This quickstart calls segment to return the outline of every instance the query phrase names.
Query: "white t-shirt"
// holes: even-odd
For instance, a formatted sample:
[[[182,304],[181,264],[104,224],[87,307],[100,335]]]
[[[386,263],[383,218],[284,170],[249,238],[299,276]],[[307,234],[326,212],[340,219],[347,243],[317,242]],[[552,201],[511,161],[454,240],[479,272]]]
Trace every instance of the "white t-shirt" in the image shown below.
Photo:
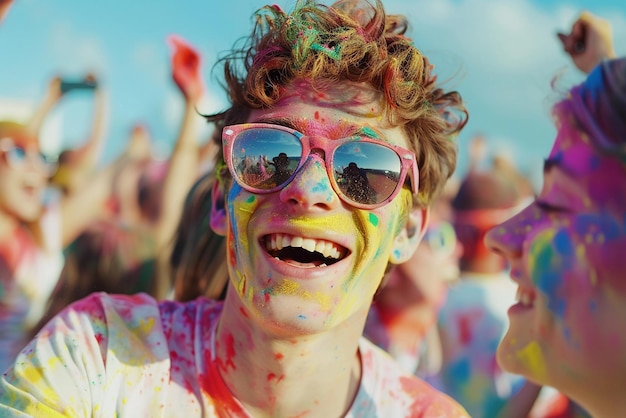
[[[44,244],[43,248],[32,246],[26,249],[21,255],[17,269],[12,277],[0,276],[0,371],[4,371],[9,366],[26,343],[31,329],[38,323],[45,311],[47,301],[59,279],[64,261],[61,238],[61,219],[58,205],[53,205],[47,208],[40,222],[41,230]]]
[[[0,415],[4,417],[42,416],[103,417],[233,417],[248,416],[237,400],[233,398],[217,371],[212,336],[222,310],[222,303],[202,298],[184,303],[169,301],[158,303],[146,294],[127,296],[96,293],[75,303],[51,320],[22,352],[11,369],[0,380]],[[362,360],[362,376],[358,394],[346,417],[467,417],[466,412],[454,401],[413,376],[403,373],[388,355],[362,338],[359,347]]]

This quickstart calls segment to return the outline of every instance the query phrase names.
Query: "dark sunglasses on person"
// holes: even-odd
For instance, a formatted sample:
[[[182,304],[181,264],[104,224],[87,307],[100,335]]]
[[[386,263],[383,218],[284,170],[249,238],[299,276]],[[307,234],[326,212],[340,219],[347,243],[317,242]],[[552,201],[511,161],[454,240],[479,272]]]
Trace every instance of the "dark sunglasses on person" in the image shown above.
[[[9,167],[13,169],[18,169],[24,167],[28,160],[44,169],[45,173],[49,175],[53,173],[56,167],[55,162],[50,159],[44,154],[40,152],[28,151],[23,147],[15,144],[11,138],[2,138],[0,141],[0,152],[5,155],[5,159]]]
[[[323,151],[328,175],[334,190],[345,203],[361,209],[374,209],[389,203],[399,193],[409,174],[412,192],[416,195],[418,188],[418,169],[414,153],[404,148],[361,135],[331,141],[314,136],[307,136],[293,129],[284,126],[264,123],[248,123],[224,127],[222,135],[224,157],[229,170],[234,179],[243,189],[256,194],[265,194],[274,192],[283,188],[290,182],[305,163],[312,150],[317,149]]]

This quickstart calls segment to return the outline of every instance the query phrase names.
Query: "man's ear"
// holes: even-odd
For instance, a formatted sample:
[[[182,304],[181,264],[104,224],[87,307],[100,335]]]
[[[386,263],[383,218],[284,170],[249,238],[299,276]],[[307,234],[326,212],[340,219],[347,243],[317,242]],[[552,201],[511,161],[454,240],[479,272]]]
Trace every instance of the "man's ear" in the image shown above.
[[[211,204],[210,225],[212,230],[217,234],[222,236],[226,236],[227,223],[225,203],[223,191],[219,180],[214,180],[212,188],[212,199]]]
[[[415,208],[411,210],[406,224],[395,238],[392,252],[390,256],[390,263],[395,264],[401,264],[409,260],[413,255],[417,247],[424,235],[429,219],[429,208]]]

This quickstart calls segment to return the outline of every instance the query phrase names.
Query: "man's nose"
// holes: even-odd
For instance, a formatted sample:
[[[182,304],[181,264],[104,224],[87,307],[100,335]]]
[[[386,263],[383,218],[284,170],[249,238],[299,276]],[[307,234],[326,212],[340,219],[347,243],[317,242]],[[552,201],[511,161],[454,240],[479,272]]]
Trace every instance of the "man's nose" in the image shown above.
[[[284,187],[280,192],[281,201],[290,207],[299,208],[309,211],[314,210],[322,211],[334,209],[341,204],[340,200],[333,188],[327,172],[322,152],[311,152],[306,161],[289,184]]]

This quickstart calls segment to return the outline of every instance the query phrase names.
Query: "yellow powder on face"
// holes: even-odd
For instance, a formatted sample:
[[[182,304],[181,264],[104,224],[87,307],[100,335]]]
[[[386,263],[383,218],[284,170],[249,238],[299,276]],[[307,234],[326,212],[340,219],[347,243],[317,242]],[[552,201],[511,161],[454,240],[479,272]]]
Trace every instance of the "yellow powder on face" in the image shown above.
[[[290,222],[293,226],[301,228],[305,230],[309,228],[335,231],[341,234],[354,234],[353,224],[349,219],[347,215],[334,215],[332,216],[325,216],[320,218],[302,217],[298,217],[290,219]]]
[[[322,311],[331,311],[331,302],[332,300],[330,296],[318,291],[312,293],[303,289],[299,283],[289,280],[285,280],[273,288],[272,294],[279,294],[298,296],[305,300],[316,302],[320,307]]]
[[[528,369],[531,375],[539,379],[544,380],[547,376],[547,370],[545,361],[538,342],[533,341],[517,352],[516,355],[517,359]]]
[[[234,282],[236,290],[242,299],[247,299],[250,303],[252,300],[252,289],[247,285],[247,281],[246,276],[235,269],[235,273],[238,279]]]

